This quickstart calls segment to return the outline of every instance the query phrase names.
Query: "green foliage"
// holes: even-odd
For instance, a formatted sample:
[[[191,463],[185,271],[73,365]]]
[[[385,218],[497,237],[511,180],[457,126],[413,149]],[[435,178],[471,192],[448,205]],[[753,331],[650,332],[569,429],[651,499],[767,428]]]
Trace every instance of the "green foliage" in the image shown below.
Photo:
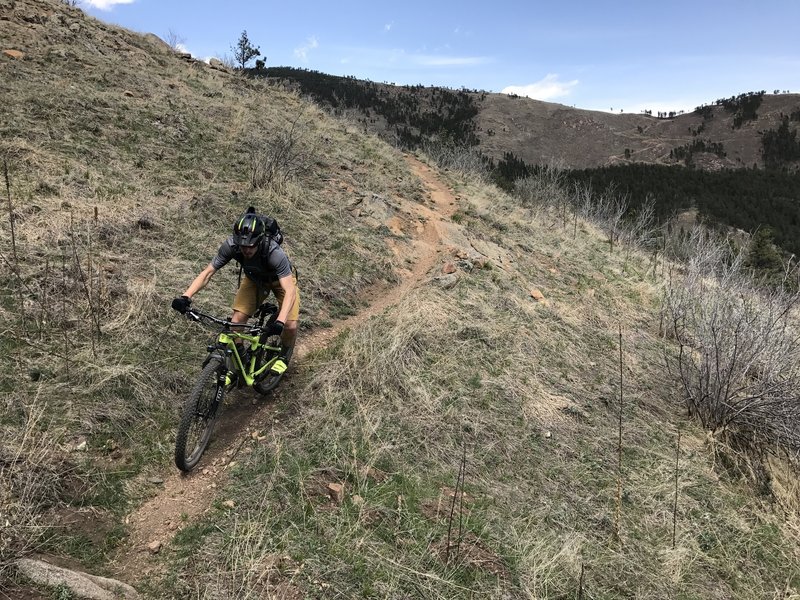
[[[800,174],[746,170],[725,170],[717,172],[638,163],[593,169],[569,171],[569,179],[584,184],[591,184],[596,190],[603,190],[615,184],[619,192],[628,196],[630,208],[634,209],[644,204],[649,196],[655,198],[656,219],[663,222],[681,211],[695,207],[707,221],[731,226],[748,231],[755,231],[760,225],[768,225],[773,229],[776,243],[785,250],[800,254]]]
[[[797,140],[797,129],[790,130],[789,125],[790,117],[783,117],[781,124],[777,130],[767,130],[762,135],[762,153],[767,169],[778,169],[785,166],[790,162],[800,160],[800,140]]]
[[[513,190],[515,180],[525,178],[538,171],[538,168],[527,164],[511,152],[506,152],[501,160],[495,165],[491,160],[490,165],[493,170],[493,178],[496,184],[507,191]]]
[[[770,283],[780,283],[783,279],[785,262],[774,242],[774,233],[772,229],[768,227],[764,227],[755,232],[751,240],[745,264],[756,272],[762,275]]]
[[[740,128],[745,122],[752,121],[757,119],[757,110],[760,106],[766,91],[750,92],[742,94],[725,99],[719,99],[714,103],[722,106],[727,110],[734,113],[734,120],[733,127],[736,129]]]
[[[339,111],[347,109],[357,109],[366,113],[368,119],[374,123],[378,117],[384,119],[401,145],[413,148],[432,138],[458,145],[474,146],[478,144],[475,119],[478,109],[473,93],[466,90],[451,90],[444,88],[426,88],[422,86],[405,86],[394,89],[368,81],[359,80],[351,76],[345,77],[329,75],[315,71],[285,67],[271,67],[265,70],[268,77],[291,80],[299,84],[303,93],[312,96],[316,102]]]
[[[230,46],[234,54],[234,59],[239,68],[245,69],[250,61],[260,55],[260,49],[252,44],[248,37],[246,30],[243,30],[241,35],[235,46]]]
[[[704,121],[708,120],[713,118],[713,106],[709,105],[703,105],[696,108],[694,112],[703,117]]]
[[[693,140],[692,142],[676,148],[670,151],[670,158],[684,162],[686,166],[693,167],[693,156],[697,153],[711,153],[723,159],[726,155],[723,144],[721,143],[702,140]],[[699,128],[696,132],[699,133]]]

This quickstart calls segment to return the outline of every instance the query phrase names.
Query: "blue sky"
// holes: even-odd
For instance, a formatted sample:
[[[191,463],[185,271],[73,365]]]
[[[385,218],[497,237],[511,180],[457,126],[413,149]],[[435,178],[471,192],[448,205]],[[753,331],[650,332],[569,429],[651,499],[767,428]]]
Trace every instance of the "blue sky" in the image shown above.
[[[200,59],[228,55],[243,30],[266,57],[267,66],[291,66],[390,83],[431,85],[516,93],[580,108],[619,112],[690,110],[703,103],[749,91],[800,90],[800,0],[674,0],[670,2],[548,0],[460,0],[385,2],[352,0],[291,2],[216,0],[82,0],[81,7],[91,16],[143,33],[154,33],[165,39],[170,31],[182,39],[185,49]]]

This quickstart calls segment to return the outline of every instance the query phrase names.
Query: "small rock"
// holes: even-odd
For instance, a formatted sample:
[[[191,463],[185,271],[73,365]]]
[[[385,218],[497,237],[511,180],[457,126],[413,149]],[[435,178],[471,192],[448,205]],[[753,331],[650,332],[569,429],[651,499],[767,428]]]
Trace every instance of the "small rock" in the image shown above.
[[[445,274],[450,274],[455,273],[457,269],[455,265],[452,262],[448,262],[443,265],[442,272]]]
[[[162,542],[158,540],[155,540],[147,544],[147,549],[151,554],[155,554],[159,553],[162,548]]]
[[[170,531],[174,531],[178,528],[178,524],[172,521],[171,520],[168,524],[168,528]]]
[[[365,502],[363,498],[359,495],[354,495],[352,498],[352,503],[356,506],[363,506]]]
[[[161,478],[156,476],[155,477],[151,477],[147,479],[148,482],[157,485],[165,483],[163,482],[165,481]]]
[[[488,262],[485,258],[482,257],[472,258],[472,263],[473,267],[477,269],[481,269],[485,268]]]
[[[20,51],[12,49],[7,49],[2,52],[3,55],[16,60],[20,60],[24,58],[24,53]]]
[[[344,485],[337,483],[330,483],[327,485],[328,493],[332,500],[337,504],[341,504],[343,500],[344,496]]]
[[[82,452],[87,450],[87,441],[83,440],[75,446],[74,450]]]
[[[225,507],[231,509],[235,508],[235,502],[232,500],[227,500],[222,503],[222,505]]]
[[[131,98],[135,97],[135,93],[129,90],[126,90],[122,92],[125,97],[129,97]]]
[[[458,282],[459,278],[457,274],[453,273],[451,274],[439,276],[433,278],[433,282],[443,289],[452,289]]]
[[[549,431],[548,430],[545,434],[545,438],[549,439],[550,438],[552,437],[552,433]]]

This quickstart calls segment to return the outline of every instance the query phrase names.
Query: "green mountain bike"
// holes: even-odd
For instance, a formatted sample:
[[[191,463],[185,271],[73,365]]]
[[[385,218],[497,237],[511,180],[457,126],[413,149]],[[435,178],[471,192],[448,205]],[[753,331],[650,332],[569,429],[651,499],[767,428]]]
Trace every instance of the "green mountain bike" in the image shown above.
[[[219,415],[225,393],[235,387],[249,386],[264,395],[276,387],[286,369],[286,357],[282,358],[282,350],[279,336],[267,336],[265,332],[277,316],[278,307],[269,303],[263,303],[256,312],[257,324],[240,325],[191,308],[185,313],[188,319],[221,327],[215,342],[208,346],[208,355],[203,363],[202,371],[184,404],[177,434],[175,452],[175,464],[182,472],[189,472],[197,465],[209,442],[215,422]],[[237,339],[250,345],[243,362],[240,352],[243,344],[236,344]]]

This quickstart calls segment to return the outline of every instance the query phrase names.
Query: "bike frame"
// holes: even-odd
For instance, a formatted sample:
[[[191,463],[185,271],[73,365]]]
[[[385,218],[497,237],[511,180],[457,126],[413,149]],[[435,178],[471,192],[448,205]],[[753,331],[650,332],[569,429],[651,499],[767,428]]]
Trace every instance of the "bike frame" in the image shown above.
[[[225,349],[225,356],[229,352],[238,373],[247,386],[252,386],[261,374],[271,369],[279,358],[280,347],[260,343],[260,335],[251,335],[239,332],[223,332],[219,334],[216,347]],[[247,365],[243,363],[239,354],[236,339],[250,342],[251,355]],[[273,352],[277,355],[254,372],[256,355],[260,350]],[[231,384],[231,373],[227,373],[225,382],[227,386]]]
[[[225,361],[230,355],[235,370],[247,386],[253,386],[259,376],[269,370],[273,369],[279,374],[286,370],[283,363],[276,364],[280,357],[281,347],[266,344],[261,342],[261,336],[264,328],[263,323],[264,316],[262,316],[258,327],[253,327],[243,323],[235,323],[206,314],[199,311],[190,309],[187,313],[188,318],[198,321],[205,319],[224,327],[218,335],[216,344],[208,347],[209,355],[204,364],[215,355]],[[238,352],[238,345],[234,342],[239,339],[250,343],[251,356],[248,365],[244,364]],[[274,357],[256,371],[255,366],[256,354],[261,351],[275,353]],[[265,304],[272,316],[267,320],[267,325],[273,321],[277,312],[277,306]],[[225,386],[233,384],[233,372],[229,371],[225,377]],[[248,333],[231,330],[235,328],[248,329]]]

